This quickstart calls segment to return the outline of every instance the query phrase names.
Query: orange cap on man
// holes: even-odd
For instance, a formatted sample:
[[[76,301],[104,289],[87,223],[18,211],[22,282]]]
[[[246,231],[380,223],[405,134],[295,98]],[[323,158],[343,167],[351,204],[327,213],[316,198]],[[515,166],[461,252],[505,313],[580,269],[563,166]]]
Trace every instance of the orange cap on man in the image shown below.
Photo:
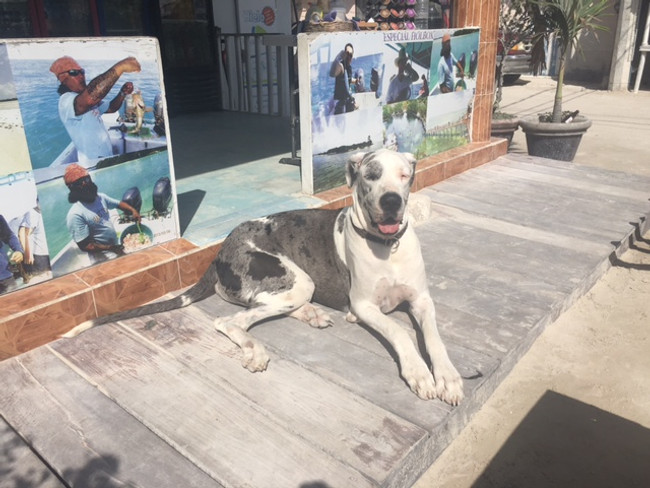
[[[64,177],[64,181],[67,186],[74,182],[81,178],[89,175],[88,171],[84,168],[76,163],[72,163],[67,166],[65,170]]]
[[[50,67],[50,71],[58,77],[63,74],[70,70],[82,70],[81,66],[70,56],[63,56],[54,61]]]
[[[451,38],[450,34],[446,33],[445,33],[442,38],[442,41],[443,43],[451,40]]]

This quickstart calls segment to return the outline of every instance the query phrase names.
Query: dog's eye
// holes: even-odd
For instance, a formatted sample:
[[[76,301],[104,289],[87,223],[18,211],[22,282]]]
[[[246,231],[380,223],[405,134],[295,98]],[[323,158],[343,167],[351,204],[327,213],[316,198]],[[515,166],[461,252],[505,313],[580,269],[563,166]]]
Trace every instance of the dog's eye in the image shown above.
[[[402,181],[406,181],[410,179],[411,175],[406,173],[403,173],[401,176]]]

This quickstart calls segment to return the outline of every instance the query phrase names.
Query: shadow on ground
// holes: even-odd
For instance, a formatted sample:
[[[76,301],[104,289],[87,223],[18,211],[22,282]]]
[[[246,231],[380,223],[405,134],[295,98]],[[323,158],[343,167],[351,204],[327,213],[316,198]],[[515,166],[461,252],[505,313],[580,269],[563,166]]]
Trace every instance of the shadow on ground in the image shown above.
[[[184,235],[187,228],[192,219],[196,214],[207,192],[200,190],[193,190],[177,194],[179,214],[180,234]]]
[[[517,428],[473,486],[475,488],[500,487],[588,487],[592,488],[609,487],[650,487],[650,430],[641,425],[558,393],[547,391]]]
[[[170,120],[170,129],[175,175],[177,180],[240,164],[276,156],[285,155],[291,152],[291,135],[290,122],[287,117],[267,116],[260,115],[254,116],[245,113],[221,111],[179,115]]]

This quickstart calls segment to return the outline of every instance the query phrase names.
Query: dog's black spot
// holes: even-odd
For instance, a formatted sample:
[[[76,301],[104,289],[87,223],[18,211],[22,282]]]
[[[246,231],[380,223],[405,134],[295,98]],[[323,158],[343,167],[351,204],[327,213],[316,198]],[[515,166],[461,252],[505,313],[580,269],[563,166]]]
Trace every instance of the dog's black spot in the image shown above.
[[[275,256],[265,253],[257,251],[251,251],[247,253],[250,257],[248,272],[248,276],[257,281],[261,281],[266,278],[277,278],[285,276],[287,272],[280,260]]]
[[[350,187],[354,186],[356,179],[357,174],[355,165],[351,162],[349,162],[346,166],[346,170],[348,182]]]
[[[223,287],[225,289],[231,292],[237,292],[241,291],[242,287],[242,283],[241,279],[238,275],[234,273],[231,264],[227,262],[218,261],[216,264],[217,273],[219,281]]]
[[[336,228],[338,233],[342,233],[344,229],[345,219],[345,214],[346,213],[342,212],[338,215],[336,223]]]
[[[281,282],[273,289],[277,291],[277,292],[281,292],[286,291],[292,288],[292,284],[291,283],[287,283]]]
[[[300,246],[299,251],[301,255],[307,258],[311,258],[312,256],[311,252],[309,247],[305,245],[301,245],[303,246]]]
[[[253,231],[258,225],[258,223],[254,221],[249,221],[241,224],[240,223],[240,227],[244,232],[249,233]]]
[[[306,225],[307,223],[307,219],[306,219],[301,215],[296,215],[293,217],[293,221],[296,227],[302,227]]]
[[[366,180],[373,181],[379,180],[382,176],[383,172],[383,168],[381,164],[377,161],[373,159],[368,162],[365,167],[364,174]]]

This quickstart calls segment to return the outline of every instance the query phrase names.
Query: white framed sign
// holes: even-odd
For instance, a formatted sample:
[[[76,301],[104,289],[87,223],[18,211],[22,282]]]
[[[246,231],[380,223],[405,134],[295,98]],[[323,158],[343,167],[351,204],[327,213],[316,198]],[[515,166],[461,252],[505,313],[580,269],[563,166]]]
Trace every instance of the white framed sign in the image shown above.
[[[21,242],[27,263],[30,252],[39,256],[39,266],[26,266],[26,279],[14,274],[7,291],[79,270],[88,266],[179,237],[180,233],[159,46],[155,38],[72,38],[68,39],[0,40],[0,119],[8,122],[0,125],[0,139],[10,155],[0,161],[0,213]],[[3,242],[3,252],[9,252],[10,244]],[[87,246],[91,240],[102,246]],[[139,221],[129,208],[141,215]],[[32,226],[25,237],[25,226]]]
[[[298,35],[298,62],[299,72],[302,184],[304,192],[312,194],[345,184],[345,164],[351,154],[358,151],[368,151],[386,147],[413,154],[419,159],[470,143],[472,108],[476,86],[479,38],[479,28],[464,29],[315,33]]]

